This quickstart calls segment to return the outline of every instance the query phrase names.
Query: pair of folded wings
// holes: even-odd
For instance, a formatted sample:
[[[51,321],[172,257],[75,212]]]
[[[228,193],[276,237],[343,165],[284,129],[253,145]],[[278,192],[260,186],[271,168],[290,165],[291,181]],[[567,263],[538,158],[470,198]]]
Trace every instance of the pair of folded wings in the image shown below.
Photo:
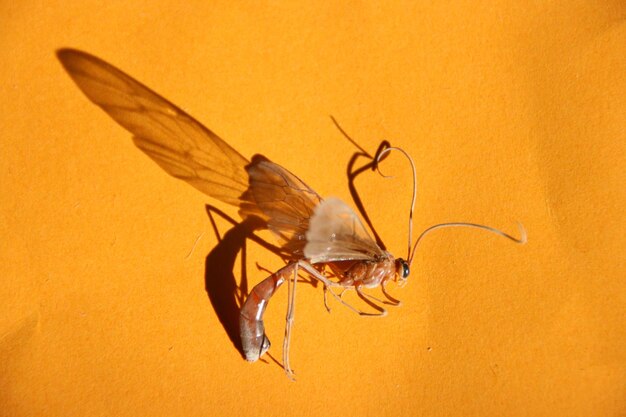
[[[255,156],[250,162],[215,134],[183,111],[128,75],[96,57],[77,50],[63,49],[57,55],[66,70],[86,96],[132,134],[134,143],[169,174],[185,181],[207,195],[238,207],[243,218],[252,215],[262,218],[293,258],[304,258],[314,263],[350,260],[375,259],[383,255],[383,251],[368,234],[358,217],[345,203],[335,198],[325,200],[292,173],[263,157]]]

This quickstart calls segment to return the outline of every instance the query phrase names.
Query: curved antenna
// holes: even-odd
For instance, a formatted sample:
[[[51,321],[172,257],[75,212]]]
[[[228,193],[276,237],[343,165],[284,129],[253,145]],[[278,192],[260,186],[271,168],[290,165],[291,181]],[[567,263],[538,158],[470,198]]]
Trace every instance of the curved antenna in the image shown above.
[[[517,222],[520,233],[520,238],[516,238],[500,230],[488,226],[472,223],[452,222],[450,223],[444,223],[431,226],[424,230],[417,239],[413,247],[410,258],[408,260],[409,266],[411,265],[416,249],[421,239],[431,232],[437,229],[449,227],[469,227],[484,230],[499,235],[519,244],[525,244],[527,241],[527,234],[523,225],[519,222]]]
[[[408,245],[407,260],[412,258],[411,244],[412,240],[413,222],[413,214],[416,200],[417,190],[417,183],[416,168],[411,156],[405,151],[401,148],[397,147],[387,147],[378,154],[376,158],[376,169],[380,175],[386,178],[393,178],[392,176],[388,176],[382,173],[379,168],[378,164],[384,156],[391,151],[394,150],[401,152],[409,161],[411,165],[412,172],[413,178],[413,189],[410,213],[409,214],[409,224]]]

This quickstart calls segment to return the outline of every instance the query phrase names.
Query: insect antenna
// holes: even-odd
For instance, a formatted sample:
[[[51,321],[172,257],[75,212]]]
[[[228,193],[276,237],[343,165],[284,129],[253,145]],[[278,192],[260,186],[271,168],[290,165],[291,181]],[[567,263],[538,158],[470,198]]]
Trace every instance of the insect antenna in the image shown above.
[[[380,169],[378,164],[386,154],[394,150],[401,152],[409,161],[411,165],[412,172],[413,178],[413,188],[410,212],[409,213],[408,241],[407,261],[412,258],[411,244],[412,240],[413,222],[413,214],[416,200],[417,190],[417,178],[415,165],[413,161],[411,156],[405,151],[401,148],[391,146],[386,148],[379,152],[376,161],[376,169],[380,175],[386,178],[392,178],[394,177],[383,174]]]
[[[387,147],[380,152],[376,159],[376,169],[380,175],[386,178],[393,178],[381,172],[378,164],[386,154],[393,150],[401,152],[410,162],[413,176],[413,188],[411,204],[411,208],[409,214],[408,252],[407,257],[407,262],[410,268],[417,246],[425,236],[436,229],[451,227],[469,227],[484,230],[499,235],[519,244],[525,244],[527,241],[527,234],[525,228],[521,223],[517,222],[520,233],[520,238],[517,238],[507,233],[489,226],[479,224],[464,222],[452,222],[437,224],[429,227],[420,234],[413,245],[411,247],[413,227],[413,214],[416,200],[417,190],[417,178],[415,165],[410,155],[401,148],[395,147]]]
[[[429,227],[423,231],[417,239],[413,247],[410,258],[408,260],[409,266],[411,265],[416,249],[420,241],[429,233],[437,229],[452,227],[469,227],[484,230],[499,235],[519,244],[525,244],[527,241],[527,234],[523,225],[519,222],[517,222],[520,233],[520,238],[517,238],[507,233],[491,227],[479,224],[460,222],[452,222],[448,223],[437,224]]]

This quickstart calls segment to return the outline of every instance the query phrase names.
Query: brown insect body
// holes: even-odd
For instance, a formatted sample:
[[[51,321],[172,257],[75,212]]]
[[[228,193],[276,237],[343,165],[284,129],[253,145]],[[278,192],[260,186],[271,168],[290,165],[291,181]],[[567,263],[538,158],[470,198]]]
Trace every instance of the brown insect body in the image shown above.
[[[301,180],[286,169],[261,156],[255,156],[249,161],[214,133],[176,106],[128,75],[97,57],[73,49],[61,49],[57,55],[67,72],[86,96],[132,134],[134,143],[170,175],[185,181],[207,195],[238,207],[242,218],[253,216],[261,219],[279,241],[289,263],[254,287],[240,310],[240,335],[246,360],[256,361],[269,347],[263,321],[263,314],[271,297],[283,283],[288,282],[289,296],[283,352],[284,371],[291,377],[292,373],[289,363],[290,330],[293,323],[295,292],[298,273],[303,272],[323,283],[325,295],[330,292],[335,299],[361,315],[382,315],[386,312],[379,303],[395,305],[400,303],[386,293],[385,286],[389,281],[405,282],[415,246],[426,233],[437,228],[453,226],[471,226],[491,231],[518,242],[525,241],[525,235],[519,240],[497,230],[480,225],[453,223],[432,226],[421,234],[406,261],[394,258],[390,253],[380,248],[370,236],[354,211],[339,199],[329,198],[324,200]],[[341,295],[345,289],[354,289],[361,299],[375,309],[378,313],[364,313],[343,301]],[[379,286],[388,301],[379,300],[360,290]],[[332,289],[339,289],[342,293],[337,295]],[[416,190],[414,185],[413,204]],[[415,169],[412,163],[414,181]]]
[[[328,264],[329,268],[340,278],[339,282],[342,286],[347,287],[375,288],[393,279],[397,273],[397,263],[395,258],[388,251],[385,256],[379,260],[371,261],[350,261],[336,262]]]

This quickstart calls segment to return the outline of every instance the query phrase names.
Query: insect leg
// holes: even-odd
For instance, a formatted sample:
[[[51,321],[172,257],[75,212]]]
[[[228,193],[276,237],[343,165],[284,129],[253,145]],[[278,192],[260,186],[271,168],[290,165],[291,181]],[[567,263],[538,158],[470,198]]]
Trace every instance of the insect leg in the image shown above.
[[[326,302],[326,291],[328,291],[340,302],[359,314],[363,313],[361,312],[345,302],[342,298],[329,288],[342,287],[345,291],[345,287],[338,283],[331,281],[316,269],[312,265],[307,262],[303,261],[299,261],[297,264],[314,278],[320,281],[324,285],[325,293],[325,304],[328,311],[331,311]]]
[[[399,306],[402,304],[401,301],[393,297],[387,292],[385,283],[384,282],[381,286],[381,288],[382,292],[389,301],[389,303],[385,303],[385,304],[389,304],[395,306]]]
[[[283,344],[283,364],[285,372],[290,379],[294,381],[294,373],[290,366],[290,355],[289,351],[290,349],[291,331],[294,319],[295,303],[296,287],[298,275],[298,267],[299,263],[295,263],[295,265],[292,278],[288,278],[288,305],[286,317],[286,321],[285,334]]]
[[[299,267],[306,271],[310,276],[318,280],[327,287],[336,287],[341,285],[330,280],[322,274],[312,265],[306,261],[300,260],[298,263]]]
[[[365,302],[373,308],[377,310],[380,313],[367,313],[368,316],[372,316],[381,317],[386,316],[388,310],[376,304],[373,300],[381,302],[376,298],[363,292],[359,286],[356,286],[355,289],[359,297]]]
[[[343,291],[338,295],[337,295],[333,293],[335,292],[331,291],[337,300],[343,305],[354,312],[360,315],[360,316],[371,317],[376,317],[382,315],[378,313],[371,313],[360,310],[347,302],[343,300],[343,295],[345,291]],[[372,304],[374,303],[368,302],[368,304]],[[381,309],[377,308],[375,309],[381,311],[379,310]],[[359,292],[357,289],[357,293]]]
[[[376,305],[372,302],[368,300],[366,302],[381,313],[370,313],[362,311],[356,308],[343,300],[342,295],[346,288],[341,285],[341,284],[331,281],[314,268],[313,266],[308,263],[300,260],[297,264],[312,276],[322,282],[334,298],[349,309],[362,316],[380,316],[386,314],[386,310]],[[332,291],[332,287],[341,287],[344,291],[339,295]],[[329,311],[330,309],[326,306]]]
[[[264,330],[263,315],[270,298],[274,293],[291,275],[297,264],[293,263],[284,267],[256,285],[252,290],[242,307],[240,313],[239,321],[240,327],[240,334],[243,350],[246,360],[253,362],[259,359],[270,347],[270,342],[266,335]]]
[[[324,305],[328,313],[332,312],[331,311],[330,306],[329,308],[327,296],[328,291],[331,291],[325,286],[323,287],[324,295]]]
[[[383,300],[373,295],[363,292],[362,295],[366,297],[372,301],[372,302],[393,306],[397,306],[399,303],[399,301],[392,298],[392,300],[395,302]]]
[[[325,285],[324,286],[324,305],[327,310],[328,313],[331,313],[331,309],[328,303],[327,293],[330,292],[335,298],[339,297],[339,301],[342,301],[344,293],[346,289],[347,288],[343,287],[341,292],[337,295],[335,292]]]

